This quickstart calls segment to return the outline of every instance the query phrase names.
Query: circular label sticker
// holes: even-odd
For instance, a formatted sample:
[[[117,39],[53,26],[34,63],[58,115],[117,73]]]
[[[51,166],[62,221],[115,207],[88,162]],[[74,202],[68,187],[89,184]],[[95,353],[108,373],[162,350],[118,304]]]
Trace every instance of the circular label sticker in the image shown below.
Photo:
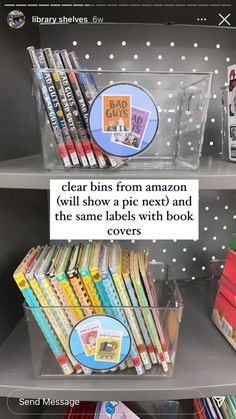
[[[145,150],[152,142],[157,132],[159,120],[157,107],[151,96],[142,88],[132,84],[126,83],[117,83],[102,90],[97,96],[93,102],[90,110],[89,119],[90,132],[97,145],[104,151],[109,154],[121,157],[131,157]]]
[[[129,354],[131,346],[131,338],[128,330],[120,321],[112,317],[104,315],[94,315],[86,318],[80,321],[73,329],[70,336],[69,342],[71,353],[82,366],[95,370],[105,370],[113,368],[117,366],[125,360]]]

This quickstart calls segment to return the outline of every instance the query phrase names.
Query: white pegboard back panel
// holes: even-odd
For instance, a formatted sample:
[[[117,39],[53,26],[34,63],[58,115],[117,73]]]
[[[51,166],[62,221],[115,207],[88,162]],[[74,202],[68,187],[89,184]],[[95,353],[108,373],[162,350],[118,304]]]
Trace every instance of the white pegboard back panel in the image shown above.
[[[235,29],[207,27],[177,26],[126,24],[103,24],[93,25],[87,24],[83,25],[41,25],[41,44],[43,48],[49,46],[53,49],[62,49],[75,50],[79,55],[87,68],[97,70],[131,71],[166,71],[213,72],[214,76],[212,91],[212,98],[210,102],[203,153],[218,155],[221,151],[221,88],[227,81],[227,66],[236,62],[235,35]]]

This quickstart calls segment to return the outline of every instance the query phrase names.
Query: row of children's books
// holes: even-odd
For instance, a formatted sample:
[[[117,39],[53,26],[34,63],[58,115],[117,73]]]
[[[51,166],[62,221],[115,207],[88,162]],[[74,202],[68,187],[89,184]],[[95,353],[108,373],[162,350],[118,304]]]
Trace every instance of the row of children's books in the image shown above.
[[[153,279],[150,275],[148,267],[148,254],[142,247],[137,251],[122,249],[117,242],[106,244],[99,242],[90,242],[85,245],[81,244],[73,246],[61,245],[51,246],[38,246],[30,250],[14,273],[14,278],[24,297],[26,302],[42,331],[64,374],[69,375],[76,373],[92,374],[89,368],[80,365],[70,352],[69,339],[73,328],[85,317],[96,315],[107,315],[117,319],[127,328],[131,337],[131,347],[128,358],[120,365],[119,369],[135,368],[137,374],[142,375],[156,365],[161,365],[164,371],[168,372],[171,360],[168,351],[168,340],[161,321]],[[118,308],[125,305],[125,309]]]
[[[193,400],[194,406],[194,417],[197,419],[236,419],[236,396],[232,395],[231,396],[206,398],[196,399]]]
[[[65,414],[64,419],[70,419],[74,418],[81,419],[111,419],[112,417],[115,419],[139,419],[139,417],[128,408],[124,403],[115,401],[96,402],[86,401],[88,402],[81,401],[78,406],[69,407]]]
[[[123,164],[122,158],[112,156],[105,153],[95,144],[89,132],[89,111],[91,104],[99,92],[92,74],[85,69],[78,56],[73,52],[69,52],[65,49],[58,51],[53,51],[49,48],[41,49],[37,49],[28,46],[27,50],[30,56],[34,71],[38,90],[41,96],[44,108],[54,136],[57,152],[65,168],[76,167],[96,167],[100,168],[111,167],[116,168]]]

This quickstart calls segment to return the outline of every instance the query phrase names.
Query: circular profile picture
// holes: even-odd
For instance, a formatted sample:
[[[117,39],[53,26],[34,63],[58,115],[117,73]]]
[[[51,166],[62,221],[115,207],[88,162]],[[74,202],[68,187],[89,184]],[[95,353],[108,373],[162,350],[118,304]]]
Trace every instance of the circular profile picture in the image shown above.
[[[14,10],[10,12],[7,17],[7,22],[10,27],[14,29],[19,29],[23,27],[25,23],[25,16],[22,12],[17,10]]]

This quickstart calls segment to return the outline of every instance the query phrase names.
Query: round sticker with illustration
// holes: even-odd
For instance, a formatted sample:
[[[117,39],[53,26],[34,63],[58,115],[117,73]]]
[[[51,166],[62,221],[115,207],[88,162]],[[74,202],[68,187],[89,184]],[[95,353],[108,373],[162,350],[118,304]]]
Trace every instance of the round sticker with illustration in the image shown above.
[[[90,110],[89,119],[90,132],[94,140],[101,149],[109,154],[121,157],[131,157],[144,151],[152,142],[157,132],[159,120],[157,107],[151,96],[142,87],[128,83],[118,83],[107,87],[99,93],[93,102]]]
[[[86,318],[80,321],[72,330],[69,341],[71,353],[82,366],[95,370],[108,370],[117,366],[125,360],[129,354],[131,346],[131,338],[128,330],[121,322],[111,316],[103,315],[94,315]]]

